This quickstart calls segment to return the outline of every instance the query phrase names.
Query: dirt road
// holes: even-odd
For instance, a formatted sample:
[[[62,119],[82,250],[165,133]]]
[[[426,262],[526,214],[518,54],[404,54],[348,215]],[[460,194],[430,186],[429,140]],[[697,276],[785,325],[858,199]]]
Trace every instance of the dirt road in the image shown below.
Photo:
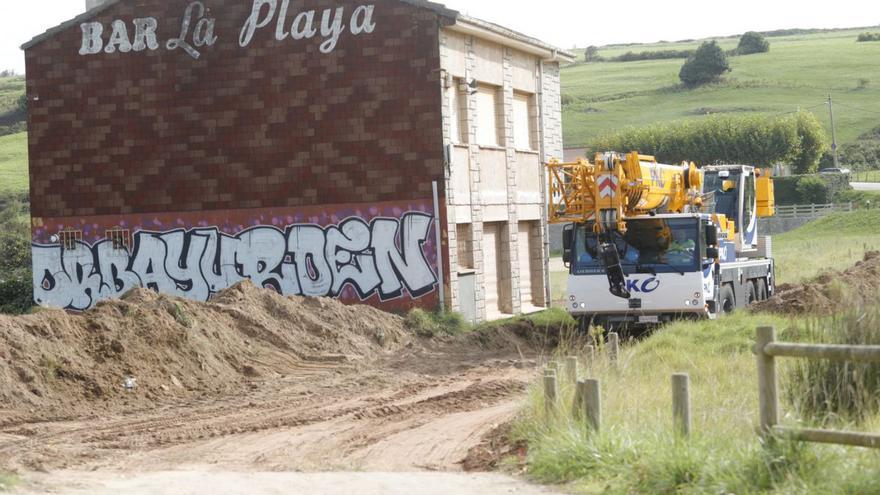
[[[297,365],[290,374],[255,381],[249,392],[232,396],[169,403],[152,409],[105,415],[98,411],[91,417],[56,421],[11,423],[0,429],[0,463],[25,473],[19,490],[25,493],[51,492],[56,493],[150,493],[174,486],[176,492],[236,493],[235,486],[264,487],[267,494],[279,487],[302,486],[302,493],[413,493],[404,486],[426,487],[425,472],[460,472],[435,481],[464,493],[550,493],[511,479],[472,477],[461,473],[466,458],[487,454],[478,447],[485,436],[512,418],[535,371],[538,352],[509,345],[485,346],[451,340],[411,346],[373,362],[321,362]],[[295,475],[289,473],[322,471],[396,473],[383,475]]]

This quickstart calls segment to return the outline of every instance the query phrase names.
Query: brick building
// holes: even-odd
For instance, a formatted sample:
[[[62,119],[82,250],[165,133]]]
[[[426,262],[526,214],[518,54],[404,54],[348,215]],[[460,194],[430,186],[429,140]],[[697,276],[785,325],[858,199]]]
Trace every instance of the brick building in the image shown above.
[[[39,304],[81,310],[138,286],[202,300],[244,278],[286,294],[327,296],[399,310],[415,306],[435,308],[442,303],[477,320],[544,307],[549,300],[543,161],[562,153],[558,65],[572,57],[536,40],[422,0],[382,0],[371,4],[345,0],[87,0],[88,12],[39,36],[23,46],[26,55],[35,300]]]

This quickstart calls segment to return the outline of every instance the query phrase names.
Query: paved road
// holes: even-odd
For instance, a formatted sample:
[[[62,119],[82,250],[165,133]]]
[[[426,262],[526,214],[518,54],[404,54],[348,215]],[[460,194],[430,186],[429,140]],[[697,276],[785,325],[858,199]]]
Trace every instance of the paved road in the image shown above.
[[[856,190],[863,191],[880,191],[880,183],[851,182],[851,186]]]
[[[61,471],[33,481],[13,492],[19,494],[47,493],[69,495],[114,495],[122,493],[127,495],[184,494],[236,495],[244,493],[255,494],[384,495],[512,495],[552,495],[561,493],[549,488],[538,486],[504,475],[492,473],[452,473],[430,472],[406,473],[308,473],[274,472],[250,473],[199,471],[164,471],[134,474],[89,473],[74,471]]]

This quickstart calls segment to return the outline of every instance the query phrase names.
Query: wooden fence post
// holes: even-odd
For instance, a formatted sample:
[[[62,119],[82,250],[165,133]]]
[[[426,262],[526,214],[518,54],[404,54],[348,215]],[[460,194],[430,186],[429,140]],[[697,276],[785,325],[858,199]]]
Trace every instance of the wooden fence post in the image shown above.
[[[757,365],[759,385],[759,401],[760,429],[763,434],[768,434],[778,423],[778,390],[775,361],[774,357],[764,352],[765,346],[776,340],[775,327],[758,327],[755,351],[757,356]]]
[[[569,356],[566,360],[566,369],[567,379],[569,383],[576,384],[578,377],[578,358],[575,356]]]
[[[586,379],[584,382],[584,400],[583,398],[585,417],[588,425],[595,431],[599,431],[601,423],[601,408],[600,383],[598,379]]]
[[[545,372],[543,382],[544,380],[545,409],[549,420],[549,418],[555,413],[557,396],[557,378],[555,370],[548,368]]]
[[[686,437],[690,435],[691,427],[691,415],[689,395],[689,376],[685,373],[677,373],[672,375],[673,418],[676,432]]]
[[[588,345],[586,348],[586,353],[585,364],[587,376],[591,376],[595,358],[595,347],[592,345]]]
[[[608,337],[609,351],[609,359],[612,364],[616,365],[618,359],[619,351],[619,337],[618,333],[614,332],[610,332]]]
[[[583,413],[585,406],[584,402],[586,393],[586,383],[582,380],[578,380],[575,385],[576,385],[573,403],[573,417],[578,419],[583,417]]]

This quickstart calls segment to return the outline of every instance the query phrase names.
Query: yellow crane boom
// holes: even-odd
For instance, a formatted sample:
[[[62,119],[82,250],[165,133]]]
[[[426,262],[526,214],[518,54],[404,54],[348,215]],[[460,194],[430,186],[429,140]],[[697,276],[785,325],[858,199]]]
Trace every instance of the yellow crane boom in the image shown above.
[[[554,160],[547,165],[550,179],[550,223],[590,222],[595,221],[596,229],[626,231],[626,218],[656,213],[682,213],[699,210],[702,203],[701,199],[703,175],[693,162],[686,162],[678,166],[657,163],[655,157],[634,152],[625,155],[611,152],[596,154],[593,164],[584,159],[571,163],[564,163]]]

